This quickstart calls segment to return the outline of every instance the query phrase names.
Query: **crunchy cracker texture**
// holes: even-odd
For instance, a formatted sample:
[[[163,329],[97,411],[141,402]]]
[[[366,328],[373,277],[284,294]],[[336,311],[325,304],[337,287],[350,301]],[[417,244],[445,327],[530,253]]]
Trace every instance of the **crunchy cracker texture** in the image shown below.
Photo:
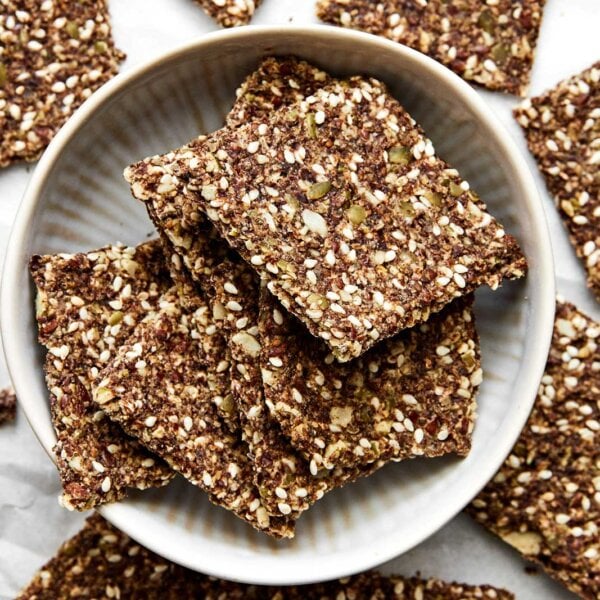
[[[1,390],[0,391],[0,425],[14,420],[16,416],[16,408],[17,400],[15,392],[10,388],[6,388]]]
[[[383,465],[382,460],[366,467],[352,465],[347,468],[340,468],[315,476],[310,470],[309,463],[294,448],[266,407],[262,381],[260,356],[265,340],[260,336],[259,317],[264,302],[270,303],[271,294],[263,288],[259,296],[259,283],[256,275],[246,263],[240,260],[223,262],[214,275],[215,301],[223,318],[223,327],[228,330],[232,361],[231,377],[232,389],[240,415],[244,437],[249,447],[254,469],[254,480],[266,508],[272,516],[285,515],[295,519],[326,493],[357,478],[371,473]]]
[[[216,396],[224,397],[230,390],[229,363],[223,368],[214,368],[213,355],[219,352],[222,339],[217,332],[209,307],[197,297],[194,310],[181,307],[178,292],[174,289],[162,295],[158,310],[147,317],[118,351],[116,357],[101,374],[93,395],[100,408],[132,435],[187,479],[207,492],[213,502],[232,511],[258,529],[277,537],[293,537],[293,524],[283,518],[270,518],[262,504],[253,480],[252,464],[248,457],[248,446],[226,428],[212,400]]]
[[[595,322],[571,304],[559,300],[551,349],[534,408],[520,437],[501,469],[467,509],[473,517],[522,553],[526,558],[539,564],[553,577],[579,596],[588,600],[600,597],[600,463],[600,364],[597,340],[600,333],[600,324]]]
[[[319,18],[331,24],[357,29],[385,37],[430,55],[465,79],[493,89],[524,96],[527,90],[545,0],[497,0],[485,2],[478,0],[464,0],[448,2],[444,0],[394,0],[383,2],[367,0],[318,0],[317,11]]]
[[[600,61],[587,70],[560,83],[556,87],[542,95],[525,101],[514,112],[515,118],[524,130],[529,149],[535,158],[561,216],[569,232],[571,241],[578,255],[583,261],[588,275],[588,285],[600,301],[600,127]]]
[[[229,371],[231,367],[231,354],[227,338],[219,331],[213,331],[211,326],[211,343],[212,351],[205,356],[207,368],[212,374],[214,382],[213,387],[218,388],[220,392],[212,394],[211,399],[215,406],[219,415],[232,433],[239,430],[239,417],[235,401],[231,392]],[[167,236],[161,233],[162,246],[173,282],[176,295],[176,302],[181,305],[182,309],[192,312],[207,305],[212,312],[212,317],[215,321],[213,328],[217,328],[218,321],[216,317],[212,289],[208,284],[209,277],[207,272],[205,279],[206,286],[203,290],[191,276],[183,261],[182,257],[174,248]],[[199,230],[193,244],[199,246],[203,244],[204,236],[204,231]]]
[[[247,444],[252,464],[254,482],[260,494],[262,503],[269,514],[276,517],[286,516],[294,520],[330,490],[343,485],[361,476],[368,475],[383,465],[383,460],[364,467],[339,468],[315,477],[310,472],[308,462],[293,448],[264,404],[259,354],[261,342],[258,330],[259,296],[259,283],[256,274],[244,261],[232,254],[218,264],[214,257],[197,254],[196,257],[204,267],[202,271],[209,306],[219,333],[225,336],[229,353],[231,382],[232,404],[238,412],[242,425],[243,438]],[[188,233],[193,241],[192,246],[205,252],[216,251],[216,257],[223,257],[225,253],[214,244],[206,245],[201,241],[206,232],[201,226],[196,230],[190,229]],[[180,289],[185,286],[185,268],[175,252],[172,256],[172,274]],[[187,295],[180,291],[179,299]],[[219,244],[226,246],[222,239]]]
[[[343,466],[366,465],[378,460],[400,460],[421,455],[432,457],[454,452],[463,456],[469,453],[476,410],[476,391],[482,379],[478,342],[472,311],[472,297],[456,301],[427,322],[380,344],[355,361],[345,364],[337,363],[325,345],[312,336],[271,297],[261,304],[262,373],[267,406],[293,444],[310,463],[310,470],[315,476],[320,470]]]
[[[172,204],[185,213],[184,220],[191,221],[201,207],[226,239],[268,282],[268,287],[311,331],[329,344],[338,360],[345,361],[358,356],[378,341],[425,320],[454,298],[465,294],[485,283],[497,288],[504,277],[522,277],[527,266],[515,240],[486,212],[485,207],[456,172],[435,156],[432,144],[379,81],[355,77],[347,81],[334,81],[304,100],[272,113],[269,118],[226,129],[163,156],[150,158],[127,169],[126,175],[135,197],[152,204]]]
[[[223,27],[233,27],[247,25],[250,21],[256,9],[260,4],[262,0],[195,0],[204,9],[207,14],[213,18]]]
[[[117,73],[119,64],[124,58],[124,54],[115,48],[111,33],[106,0],[88,0],[77,2],[66,0],[3,0],[0,12],[0,38],[3,42],[0,63],[0,168],[20,160],[35,161],[58,130],[74,111],[99,87]]]
[[[54,450],[63,487],[62,504],[71,509],[86,510],[100,504],[117,500],[123,497],[128,486],[142,489],[166,484],[173,476],[164,464],[127,436],[94,405],[90,397],[91,387],[100,371],[129,336],[138,322],[152,309],[169,282],[160,245],[156,240],[131,249],[117,244],[84,254],[33,256],[29,266],[37,289],[36,307],[39,341],[48,350],[45,363],[46,380],[50,394],[52,420],[58,440]]]
[[[236,127],[254,119],[267,118],[270,113],[280,108],[302,100],[330,82],[331,78],[326,72],[307,62],[291,56],[285,57],[267,57],[260,64],[244,81],[236,92],[237,99],[226,119],[227,126]]]
[[[226,599],[233,600],[334,600],[347,599],[434,600],[514,600],[510,592],[485,585],[477,586],[396,576],[388,577],[372,571],[339,580],[304,586],[276,587],[250,586],[213,578],[189,570],[168,561],[137,544],[98,515],[88,518],[83,530],[63,544],[55,557],[42,567],[28,586],[22,591],[16,600],[61,600],[74,597],[96,598],[100,600],[134,598],[149,600],[193,600],[201,598],[208,600]]]

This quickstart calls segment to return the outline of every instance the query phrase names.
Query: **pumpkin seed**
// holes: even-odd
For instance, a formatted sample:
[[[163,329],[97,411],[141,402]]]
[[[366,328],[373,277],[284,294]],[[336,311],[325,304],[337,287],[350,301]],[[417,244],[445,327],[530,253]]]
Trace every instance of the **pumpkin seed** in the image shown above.
[[[322,181],[314,184],[308,189],[307,194],[307,199],[312,200],[319,199],[323,197],[330,191],[332,186],[330,181]]]

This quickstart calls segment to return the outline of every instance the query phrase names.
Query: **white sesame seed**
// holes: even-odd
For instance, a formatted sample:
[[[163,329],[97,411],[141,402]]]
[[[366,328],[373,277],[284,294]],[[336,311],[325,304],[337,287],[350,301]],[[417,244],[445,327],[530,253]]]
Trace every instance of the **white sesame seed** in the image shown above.
[[[92,461],[92,465],[95,470],[100,473],[104,472],[105,470],[104,466],[100,463],[96,461]]]
[[[260,145],[258,141],[252,141],[254,142],[250,142],[247,146],[247,152],[251,154],[255,154],[258,150],[260,146]]]
[[[144,423],[146,427],[152,427],[156,424],[157,420],[158,419],[154,416],[150,416],[145,419]]]
[[[292,512],[290,505],[282,502],[283,503],[278,503],[278,508],[280,512],[284,515],[288,515]]]
[[[107,493],[110,491],[111,487],[111,481],[110,477],[105,477],[103,481],[102,480],[101,488],[102,492]]]
[[[269,360],[270,364],[278,368],[283,366],[283,361],[278,357],[270,357]]]
[[[454,273],[453,278],[454,281],[459,288],[465,288],[466,286],[466,282],[465,280],[460,273]]]

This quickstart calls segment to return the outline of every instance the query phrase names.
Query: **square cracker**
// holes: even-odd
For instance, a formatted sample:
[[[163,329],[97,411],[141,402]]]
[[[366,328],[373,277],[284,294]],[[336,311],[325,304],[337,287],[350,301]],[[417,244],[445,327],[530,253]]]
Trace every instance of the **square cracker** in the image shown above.
[[[477,520],[518,550],[528,559],[537,563],[556,579],[582,598],[589,600],[600,598],[600,534],[597,527],[600,522],[600,355],[598,349],[599,324],[570,304],[559,300],[557,310],[551,349],[534,408],[519,439],[500,470],[468,508],[468,512]]]
[[[600,302],[600,104],[600,61],[587,70],[560,83],[556,87],[542,95],[525,101],[514,112],[515,118],[524,130],[528,145],[546,182],[548,190],[554,198],[561,217],[569,232],[571,241],[579,258],[583,260],[588,276],[588,285]]]
[[[68,0],[3,0],[0,15],[0,37],[2,41],[2,54],[0,58],[0,168],[20,160],[35,161],[58,130],[75,110],[98,88],[117,73],[119,64],[124,58],[124,54],[115,48],[112,37],[106,0],[90,2],[75,2]]]
[[[478,0],[464,0],[448,2],[444,0],[389,0],[385,2],[374,2],[370,0],[318,0],[317,15],[328,23],[361,30],[388,38],[429,55],[468,81],[473,81],[490,89],[525,95],[528,86],[545,0],[501,0],[485,2]]]
[[[516,242],[493,217],[456,171],[435,156],[432,144],[379,81],[355,77],[347,81],[334,81],[302,101],[234,129],[226,129],[161,157],[154,157],[132,166],[126,173],[134,195],[144,201],[178,204],[189,216],[203,209],[226,239],[268,282],[268,287],[312,332],[329,343],[337,359],[344,362],[363,353],[378,341],[423,321],[450,301],[486,283],[496,288],[504,277],[522,277],[527,265]]]
[[[213,18],[223,27],[233,27],[247,25],[250,21],[256,9],[260,4],[262,0],[195,0],[204,10],[207,14]]]
[[[102,503],[115,501],[123,497],[128,487],[143,489],[166,484],[173,477],[169,469],[134,440],[125,435],[120,428],[108,420],[91,400],[91,387],[100,371],[129,336],[138,322],[150,311],[154,309],[161,294],[170,284],[159,242],[154,240],[134,248],[115,245],[87,253],[32,256],[30,270],[37,289],[36,308],[39,341],[48,351],[45,362],[46,381],[50,392],[50,405],[52,420],[58,439],[54,450],[63,487],[62,503],[65,507],[85,510]]]
[[[476,411],[476,391],[482,379],[478,342],[472,310],[472,297],[457,300],[423,324],[381,343],[358,359],[346,364],[337,363],[325,344],[313,337],[269,295],[261,305],[262,373],[267,406],[292,444],[310,463],[311,472],[345,466],[367,465],[379,460],[400,460],[422,455],[432,457],[454,452],[464,457],[469,452]]]
[[[14,420],[16,416],[16,407],[17,401],[15,392],[9,388],[0,390],[0,425]]]
[[[256,528],[276,537],[293,537],[293,522],[282,518],[270,517],[261,502],[253,481],[252,464],[248,457],[248,446],[227,428],[220,417],[213,401],[215,395],[225,396],[230,390],[230,380],[221,376],[227,371],[215,370],[212,355],[217,352],[222,340],[218,334],[208,306],[198,295],[193,303],[182,303],[175,287],[161,297],[157,311],[148,315],[140,324],[101,374],[93,392],[94,401],[112,419],[191,482],[206,491],[213,502],[233,512]]]
[[[95,515],[87,520],[82,530],[62,545],[55,556],[38,571],[31,582],[19,595],[17,600],[52,600],[74,596],[93,598],[143,598],[147,600],[195,600],[201,598],[226,598],[230,600],[330,600],[342,598],[388,598],[392,600],[434,600],[442,597],[446,600],[514,600],[514,595],[504,590],[485,585],[477,586],[396,576],[387,577],[373,571],[338,580],[304,586],[274,587],[251,586],[213,578],[184,568],[157,555],[141,546],[99,516]]]

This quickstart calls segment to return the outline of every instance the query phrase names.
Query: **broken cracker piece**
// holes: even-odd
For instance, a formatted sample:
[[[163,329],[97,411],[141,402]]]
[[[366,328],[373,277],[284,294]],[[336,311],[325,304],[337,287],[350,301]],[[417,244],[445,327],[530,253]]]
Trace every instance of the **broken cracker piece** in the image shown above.
[[[0,62],[0,168],[20,160],[33,161],[37,159],[59,129],[69,117],[93,92],[117,73],[119,64],[124,58],[124,54],[115,48],[112,37],[106,0],[91,2],[74,2],[66,0],[4,0],[0,14],[0,37],[3,41]]]
[[[6,388],[1,390],[0,391],[0,425],[14,420],[16,416],[16,408],[17,400],[15,392],[10,388]]]
[[[165,464],[149,453],[137,442],[124,434],[120,428],[107,419],[90,399],[91,387],[99,372],[129,336],[138,322],[155,307],[161,293],[170,283],[159,241],[152,241],[134,248],[115,245],[87,253],[32,256],[30,270],[37,288],[36,309],[39,341],[48,351],[45,363],[46,380],[50,394],[51,417],[58,438],[54,451],[63,487],[62,504],[71,509],[84,510],[122,498],[129,487],[141,489],[164,485],[173,477]]]
[[[528,86],[545,0],[523,0],[517,3],[510,0],[497,0],[486,2],[479,0],[466,0],[458,4],[441,0],[389,0],[385,2],[373,2],[369,0],[318,0],[317,15],[325,22],[364,31],[387,38],[427,54],[464,78],[493,90],[499,90],[524,96]]]
[[[391,600],[439,600],[480,600],[484,598],[499,600],[514,600],[514,595],[504,590],[485,585],[477,586],[396,576],[388,577],[371,571],[338,580],[302,586],[274,587],[251,586],[206,576],[173,563],[144,548],[98,515],[94,515],[87,520],[82,530],[61,546],[55,557],[43,566],[30,583],[19,595],[17,600],[54,600],[73,596],[75,589],[80,597],[99,598],[143,598],[147,600],[195,600],[201,598],[226,598],[230,600],[331,600],[343,598],[387,598]]]
[[[365,465],[377,460],[400,460],[421,455],[431,457],[453,452],[463,457],[469,453],[476,410],[476,391],[482,379],[478,341],[472,310],[472,296],[454,302],[427,322],[380,344],[358,359],[347,364],[337,363],[325,344],[313,337],[271,297],[261,304],[262,373],[267,406],[294,447],[309,461],[312,473],[341,466]]]
[[[204,141],[198,141],[161,157],[152,157],[126,171],[135,196],[143,201],[175,202],[191,214],[194,203],[205,211],[231,245],[268,281],[269,290],[316,335],[326,340],[340,362],[360,355],[376,342],[423,321],[454,298],[486,283],[496,288],[504,277],[521,277],[527,264],[515,240],[487,213],[483,204],[456,172],[435,156],[432,146],[414,122],[378,81],[355,78],[348,81],[336,81],[316,91],[310,98],[273,113],[268,120],[221,130]]]
[[[207,492],[213,502],[233,512],[256,528],[276,537],[293,537],[293,523],[283,518],[270,517],[262,505],[253,481],[252,464],[247,455],[248,447],[224,426],[214,405],[213,396],[223,396],[229,392],[229,380],[211,366],[213,355],[221,343],[208,306],[197,298],[197,307],[192,310],[182,307],[177,290],[173,288],[161,297],[158,310],[147,317],[138,327],[101,374],[93,393],[94,402],[129,434],[133,436],[191,482]]]
[[[600,144],[599,140],[600,122],[600,61],[587,70],[558,84],[555,88],[537,97],[524,101],[514,112],[515,118],[524,130],[528,146],[536,161],[570,235],[571,242],[586,268],[588,277],[588,285],[600,302],[600,202]]]
[[[600,598],[600,534],[598,530],[600,519],[600,381],[598,341],[600,325],[571,304],[558,300],[551,350],[534,408],[516,444],[500,470],[468,508],[469,514],[546,571],[577,595],[588,600]]]
[[[260,4],[262,0],[195,0],[204,10],[207,14],[213,18],[223,27],[235,27],[245,25],[249,23],[256,9]]]

